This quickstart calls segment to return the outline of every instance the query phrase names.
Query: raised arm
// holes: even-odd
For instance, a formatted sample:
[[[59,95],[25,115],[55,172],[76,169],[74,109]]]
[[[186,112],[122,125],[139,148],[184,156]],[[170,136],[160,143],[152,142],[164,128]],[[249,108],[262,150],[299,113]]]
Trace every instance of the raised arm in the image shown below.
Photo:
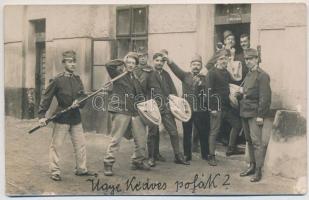
[[[181,69],[175,62],[171,61],[167,62],[167,64],[175,75],[182,81],[185,79],[186,72]]]

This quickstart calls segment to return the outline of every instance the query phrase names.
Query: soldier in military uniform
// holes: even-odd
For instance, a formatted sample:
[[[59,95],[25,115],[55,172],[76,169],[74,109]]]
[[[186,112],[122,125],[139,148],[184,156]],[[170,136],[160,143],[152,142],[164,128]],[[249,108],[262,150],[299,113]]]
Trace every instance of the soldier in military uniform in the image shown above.
[[[200,55],[196,55],[192,57],[190,65],[191,72],[186,72],[182,70],[179,66],[169,58],[166,57],[168,65],[175,75],[182,81],[183,97],[187,100],[190,105],[192,112],[193,110],[191,119],[187,122],[183,122],[183,129],[184,133],[183,144],[185,160],[190,162],[192,159],[192,135],[193,123],[197,130],[199,136],[201,151],[201,155],[202,159],[207,160],[209,152],[208,144],[209,124],[209,114],[207,109],[205,100],[206,94],[205,86],[206,81],[205,79],[205,75],[200,74],[202,67],[202,59]]]
[[[134,140],[134,152],[131,158],[131,168],[135,170],[149,170],[150,168],[145,158],[146,138],[146,129],[138,113],[136,106],[137,103],[145,101],[145,98],[142,85],[134,71],[139,62],[137,53],[130,52],[125,56],[124,60],[112,60],[105,65],[110,76],[113,78],[123,73],[121,66],[124,66],[124,68],[128,73],[113,83],[112,89],[112,93],[109,98],[108,110],[111,114],[112,122],[111,134],[112,138],[107,148],[105,157],[104,158],[104,174],[108,177],[113,175],[112,167],[116,160],[115,153],[119,150],[122,137],[128,132],[131,132]]]
[[[157,103],[160,110],[161,115],[162,119],[162,122],[170,137],[171,144],[174,152],[175,158],[174,162],[177,164],[189,165],[190,163],[184,160],[183,154],[180,152],[179,145],[179,137],[176,124],[175,119],[168,107],[168,96],[171,94],[178,95],[174,84],[169,74],[163,68],[164,62],[165,62],[163,53],[155,53],[153,56],[153,62],[155,70],[151,72],[147,81],[147,85],[148,97],[153,98]]]
[[[151,167],[153,167],[156,165],[156,161],[160,161],[164,163],[165,159],[159,152],[159,143],[160,139],[159,128],[157,125],[152,125],[147,127],[148,135],[147,141],[148,153],[149,160],[148,162]],[[145,94],[147,94],[147,90],[146,86],[147,84],[147,80],[150,74],[153,70],[152,66],[148,65],[148,54],[145,48],[144,47],[140,47],[137,52],[139,57],[139,64],[137,68],[134,71],[143,88],[144,95]]]
[[[51,81],[48,87],[47,87],[40,103],[38,114],[39,118],[39,122],[42,126],[47,124],[46,123],[47,118],[45,118],[46,113],[49,108],[53,98],[55,96],[58,102],[58,107],[56,112],[60,111],[72,105],[75,108],[57,117],[54,121],[52,140],[49,147],[49,166],[51,174],[50,179],[57,181],[61,181],[59,162],[60,149],[66,136],[69,134],[71,138],[73,145],[76,162],[75,175],[80,176],[96,175],[88,170],[86,164],[86,148],[85,139],[82,128],[80,112],[78,107],[84,105],[79,105],[77,99],[85,96],[82,82],[79,76],[74,74],[76,63],[76,55],[74,51],[67,51],[63,53],[63,59],[62,61],[65,71],[61,73]]]
[[[253,174],[255,175],[249,180],[252,182],[257,182],[261,180],[262,176],[261,170],[264,160],[262,137],[262,131],[264,119],[268,112],[270,108],[271,101],[271,97],[270,78],[268,74],[259,67],[258,62],[259,64],[258,52],[257,50],[250,48],[244,51],[244,56],[246,64],[249,70],[245,78],[242,91],[243,93],[242,98],[240,102],[240,114],[242,118],[242,122],[247,142],[248,142],[250,163],[249,167],[240,174],[240,176],[247,176]]]

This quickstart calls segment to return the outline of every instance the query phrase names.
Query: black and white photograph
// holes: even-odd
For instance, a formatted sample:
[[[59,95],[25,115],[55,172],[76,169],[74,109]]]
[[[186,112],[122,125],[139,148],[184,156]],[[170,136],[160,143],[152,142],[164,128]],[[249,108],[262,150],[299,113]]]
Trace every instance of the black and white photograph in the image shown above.
[[[272,3],[206,3],[158,4],[154,3],[128,4],[28,4],[7,4],[3,5],[4,111],[4,176],[5,195],[10,197],[31,196],[120,196],[124,195],[205,196],[296,195],[301,196],[307,194],[307,6],[306,2]]]

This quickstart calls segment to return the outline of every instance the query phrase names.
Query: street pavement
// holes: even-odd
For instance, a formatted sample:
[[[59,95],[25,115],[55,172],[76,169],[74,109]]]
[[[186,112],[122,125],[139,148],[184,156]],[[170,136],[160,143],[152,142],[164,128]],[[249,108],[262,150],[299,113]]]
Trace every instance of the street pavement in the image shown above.
[[[73,154],[73,148],[69,137],[67,137],[61,150],[61,157],[62,181],[58,182],[53,181],[49,178],[48,163],[48,148],[51,137],[52,124],[35,132],[31,135],[26,132],[37,124],[37,120],[21,120],[10,117],[5,117],[5,146],[6,194],[10,196],[49,195],[236,195],[291,194],[294,192],[295,180],[273,175],[267,173],[259,183],[250,183],[250,177],[239,177],[239,173],[246,165],[242,156],[237,156],[225,157],[225,147],[219,146],[217,153],[218,166],[214,167],[208,165],[207,161],[201,160],[198,153],[193,153],[193,160],[190,166],[178,165],[173,162],[173,154],[168,135],[162,135],[160,143],[160,152],[168,160],[165,162],[157,162],[157,166],[148,171],[130,170],[130,160],[133,150],[133,142],[123,138],[120,150],[116,158],[116,162],[113,168],[115,175],[111,177],[104,176],[103,171],[103,159],[110,137],[102,134],[90,133],[85,133],[87,142],[87,157],[89,169],[98,173],[98,177],[79,177],[74,175],[75,160]]]

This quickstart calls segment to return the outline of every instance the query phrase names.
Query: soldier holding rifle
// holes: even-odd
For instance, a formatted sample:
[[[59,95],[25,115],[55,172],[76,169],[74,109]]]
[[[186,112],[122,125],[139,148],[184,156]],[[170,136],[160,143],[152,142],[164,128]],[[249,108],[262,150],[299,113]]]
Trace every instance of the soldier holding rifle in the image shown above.
[[[52,138],[49,148],[49,166],[51,174],[50,178],[55,181],[61,181],[59,162],[60,148],[64,141],[65,137],[69,134],[71,138],[73,145],[75,158],[76,160],[75,175],[80,176],[90,176],[97,175],[92,172],[88,171],[86,164],[86,147],[84,134],[82,129],[80,112],[78,107],[83,106],[78,103],[78,98],[85,96],[82,82],[79,76],[74,74],[76,63],[76,55],[74,51],[67,51],[63,53],[63,59],[62,61],[65,71],[54,78],[46,89],[39,107],[39,122],[41,126],[45,126],[48,120],[45,116],[46,113],[49,108],[53,98],[55,96],[58,102],[58,107],[56,111],[60,111],[70,106],[72,109],[67,112],[60,115],[54,119],[54,124]]]

